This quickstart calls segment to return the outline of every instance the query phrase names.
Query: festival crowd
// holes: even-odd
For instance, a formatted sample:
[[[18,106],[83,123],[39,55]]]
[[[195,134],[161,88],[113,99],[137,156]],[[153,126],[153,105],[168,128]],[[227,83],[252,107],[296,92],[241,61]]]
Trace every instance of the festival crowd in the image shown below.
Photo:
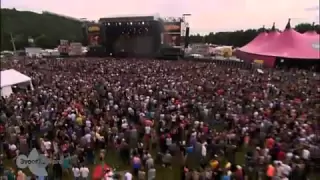
[[[28,155],[33,148],[50,159],[55,160],[63,159],[62,163],[53,163],[48,177],[32,177],[36,179],[66,179],[65,173],[71,173],[75,180],[96,179],[154,180],[160,177],[175,180],[251,180],[265,179],[274,180],[307,180],[320,163],[319,135],[320,91],[319,74],[306,70],[244,69],[216,65],[209,62],[165,61],[157,60],[82,58],[61,59],[27,59],[1,62],[1,69],[14,69],[31,77],[34,90],[27,86],[13,86],[14,92],[10,97],[1,97],[0,108],[0,126],[1,142],[0,173],[6,174],[8,179],[26,179],[26,173],[14,166],[16,157],[20,154]],[[108,160],[111,151],[116,153],[120,161],[128,167],[122,174],[116,172]],[[169,174],[159,174],[159,168],[170,170],[165,172],[178,172],[179,176],[169,178]]]

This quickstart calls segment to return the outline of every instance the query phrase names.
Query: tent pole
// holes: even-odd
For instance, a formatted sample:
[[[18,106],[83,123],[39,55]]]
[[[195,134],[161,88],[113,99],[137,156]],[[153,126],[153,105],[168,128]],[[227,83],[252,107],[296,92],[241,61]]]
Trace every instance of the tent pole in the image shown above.
[[[10,33],[10,36],[13,49],[14,53],[16,52],[16,48],[14,39],[12,33]]]

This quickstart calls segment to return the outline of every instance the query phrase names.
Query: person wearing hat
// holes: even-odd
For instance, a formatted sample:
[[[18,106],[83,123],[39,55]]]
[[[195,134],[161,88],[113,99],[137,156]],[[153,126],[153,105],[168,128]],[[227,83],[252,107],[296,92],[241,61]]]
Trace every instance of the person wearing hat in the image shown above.
[[[218,168],[219,164],[219,161],[217,160],[212,160],[210,163],[211,168],[214,170],[217,168]]]
[[[227,162],[225,166],[225,169],[229,170],[230,169],[232,164],[229,162]]]

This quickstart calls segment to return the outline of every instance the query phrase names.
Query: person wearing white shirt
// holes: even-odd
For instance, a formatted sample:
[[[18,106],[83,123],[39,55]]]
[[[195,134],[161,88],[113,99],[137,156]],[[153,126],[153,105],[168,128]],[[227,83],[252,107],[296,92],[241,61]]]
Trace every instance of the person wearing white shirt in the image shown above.
[[[89,120],[87,120],[85,121],[86,127],[91,128],[91,121]]]
[[[89,176],[89,172],[90,172],[88,168],[84,166],[80,168],[80,172],[82,179],[83,180],[87,180]]]
[[[17,150],[17,146],[15,144],[11,144],[10,143],[9,148],[11,151],[16,151]]]
[[[172,144],[172,138],[170,136],[166,138],[166,145],[169,146]]]
[[[91,142],[92,135],[89,133],[88,132],[85,136],[85,138],[88,144],[89,143]]]
[[[13,155],[18,155],[19,153],[17,149],[17,146],[14,144],[10,144],[9,147],[10,152],[11,150],[12,155],[15,154]]]
[[[287,177],[289,176],[292,170],[292,168],[288,165],[286,164],[282,164],[282,175],[283,175]]]
[[[78,167],[73,167],[72,170],[75,180],[80,180],[81,175],[80,170]]]
[[[207,153],[206,144],[207,143],[203,143],[202,145],[201,152],[202,157],[205,158]]]
[[[310,156],[310,151],[307,149],[303,149],[302,152],[302,158],[305,160],[309,160]]]
[[[151,131],[151,127],[150,126],[146,126],[145,129],[145,134],[149,135]]]
[[[44,146],[46,150],[50,150],[51,148],[51,142],[49,141],[44,141]]]
[[[133,176],[130,172],[126,172],[124,176],[124,179],[127,180],[132,180]]]

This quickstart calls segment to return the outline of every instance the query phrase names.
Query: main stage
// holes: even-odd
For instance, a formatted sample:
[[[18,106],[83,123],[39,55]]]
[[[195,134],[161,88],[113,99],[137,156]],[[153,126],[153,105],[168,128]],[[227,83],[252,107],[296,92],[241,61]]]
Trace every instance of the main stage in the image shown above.
[[[88,24],[85,26],[86,30],[85,38],[87,38],[89,47],[88,56],[106,56],[129,57],[141,57],[164,58],[167,56],[171,58],[174,57],[179,57],[183,55],[181,45],[181,21],[165,21],[154,16],[137,16],[133,17],[123,17],[101,18],[97,24]]]

